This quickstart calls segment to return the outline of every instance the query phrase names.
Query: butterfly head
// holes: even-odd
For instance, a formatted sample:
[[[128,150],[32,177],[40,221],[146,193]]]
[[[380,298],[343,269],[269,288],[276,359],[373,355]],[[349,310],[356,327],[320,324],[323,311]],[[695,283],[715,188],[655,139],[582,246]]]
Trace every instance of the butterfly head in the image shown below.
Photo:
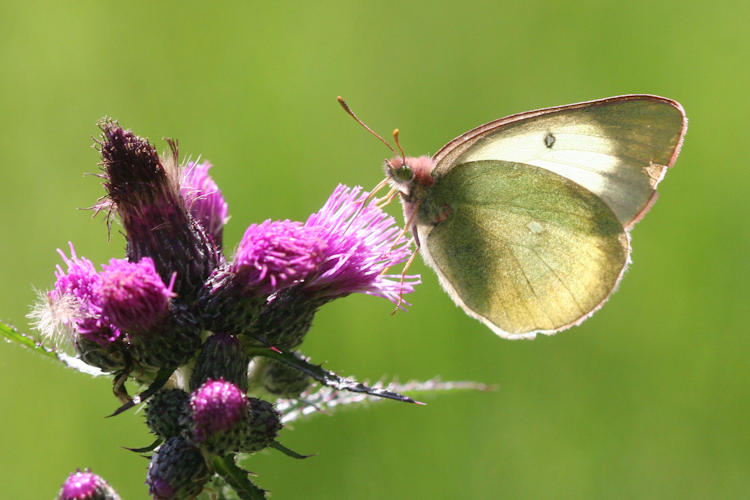
[[[398,189],[405,198],[420,197],[420,192],[434,184],[434,179],[432,175],[432,171],[435,165],[434,161],[429,156],[411,157],[405,157],[399,156],[385,161],[385,172],[390,181],[392,186]]]

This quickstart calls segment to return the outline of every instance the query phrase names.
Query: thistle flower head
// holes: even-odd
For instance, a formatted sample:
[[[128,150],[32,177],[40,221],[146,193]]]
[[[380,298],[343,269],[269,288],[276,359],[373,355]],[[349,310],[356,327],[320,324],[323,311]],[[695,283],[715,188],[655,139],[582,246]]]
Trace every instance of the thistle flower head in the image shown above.
[[[178,272],[174,291],[187,299],[194,297],[219,260],[218,250],[200,223],[195,221],[188,212],[180,192],[178,172],[176,143],[170,141],[171,154],[161,159],[153,146],[146,140],[110,121],[99,124],[103,134],[100,144],[107,196],[98,208],[108,207],[119,215],[126,233],[127,241],[127,256],[129,261],[138,262],[144,257],[151,257],[157,271],[164,280],[169,280],[173,273]]]
[[[395,220],[374,203],[367,202],[369,195],[358,187],[352,188],[339,184],[320,211],[311,215],[303,226],[308,229],[316,231],[325,242],[325,259],[304,284],[304,288],[319,295],[334,298],[357,292],[383,297],[397,304],[401,295],[412,292],[420,281],[417,275],[405,276],[402,284],[400,275],[381,274],[389,268],[405,261],[411,256],[410,241],[396,224]]]
[[[87,469],[82,472],[80,469],[68,476],[59,493],[58,500],[119,500],[119,496],[108,484],[103,478],[91,472]]]
[[[169,285],[165,285],[156,270],[152,259],[146,256],[137,262],[129,262],[123,259],[112,259],[109,265],[104,265],[100,278],[101,310],[110,322],[123,330],[140,329],[147,330],[160,321],[168,314],[169,302],[175,295],[173,290],[175,274],[170,281]]]
[[[68,269],[57,266],[55,273],[56,280],[53,290],[47,294],[51,309],[55,310],[59,321],[64,324],[72,325],[77,333],[100,345],[104,345],[116,341],[121,335],[120,330],[113,326],[102,316],[101,285],[101,277],[90,260],[77,257],[73,244],[69,243],[71,255],[69,259],[59,248],[58,251]]]
[[[311,273],[319,268],[325,257],[325,242],[320,236],[317,228],[307,228],[300,223],[287,220],[279,221],[267,220],[259,225],[254,224],[248,227],[240,243],[231,265],[231,270],[238,275],[246,288],[258,294],[267,295],[302,281]]]
[[[228,219],[228,206],[215,182],[208,174],[211,164],[207,162],[200,163],[189,162],[181,169],[180,178],[180,191],[189,212],[194,219],[199,222],[213,240],[217,247],[221,247],[223,228]]]

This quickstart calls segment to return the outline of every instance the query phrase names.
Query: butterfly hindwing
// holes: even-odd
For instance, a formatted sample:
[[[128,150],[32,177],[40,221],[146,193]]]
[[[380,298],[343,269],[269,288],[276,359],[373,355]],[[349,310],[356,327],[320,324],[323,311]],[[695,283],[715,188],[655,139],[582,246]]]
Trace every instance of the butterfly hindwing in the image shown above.
[[[453,299],[469,314],[484,322],[498,334],[508,338],[533,337],[536,332],[551,333],[568,327],[586,318],[600,306],[614,289],[628,261],[629,245],[627,232],[613,212],[599,197],[572,181],[543,168],[506,161],[483,160],[458,164],[442,175],[437,175],[428,197],[424,199],[417,217],[417,229],[426,261],[436,270],[441,282]]]

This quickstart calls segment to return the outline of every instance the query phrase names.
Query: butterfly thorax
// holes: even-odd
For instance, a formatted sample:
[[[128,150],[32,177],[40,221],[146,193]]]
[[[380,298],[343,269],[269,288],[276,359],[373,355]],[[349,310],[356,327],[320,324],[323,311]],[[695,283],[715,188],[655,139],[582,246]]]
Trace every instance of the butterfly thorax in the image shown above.
[[[397,157],[386,161],[385,170],[391,186],[399,191],[401,198],[405,220],[414,237],[418,240],[416,229],[417,224],[424,218],[423,213],[430,204],[428,194],[437,180],[432,176],[435,165],[434,160],[426,155],[418,157]],[[435,211],[428,209],[429,212]]]

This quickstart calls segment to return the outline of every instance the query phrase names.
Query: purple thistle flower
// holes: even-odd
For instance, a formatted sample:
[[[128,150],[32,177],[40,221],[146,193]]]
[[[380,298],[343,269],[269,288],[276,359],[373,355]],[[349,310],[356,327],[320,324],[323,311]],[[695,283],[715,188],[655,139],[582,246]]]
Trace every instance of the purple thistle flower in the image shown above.
[[[339,184],[321,210],[311,215],[303,226],[295,229],[295,246],[299,245],[298,240],[314,241],[319,250],[316,268],[304,271],[304,279],[288,287],[276,291],[253,324],[250,332],[251,336],[282,349],[290,349],[300,344],[311,325],[314,314],[325,302],[354,293],[363,293],[383,297],[398,304],[403,295],[411,292],[420,281],[418,275],[404,276],[403,283],[401,275],[383,274],[388,268],[407,260],[411,254],[410,241],[396,224],[395,220],[374,203],[368,201],[369,193]],[[282,248],[290,239],[278,238],[277,245]]]
[[[209,176],[208,171],[212,165],[207,162],[200,163],[188,162],[186,166],[181,169],[180,182],[180,191],[188,210],[193,218],[200,223],[217,247],[221,247],[223,228],[228,219],[228,206],[214,180]]]
[[[400,295],[413,292],[414,286],[420,282],[419,275],[406,275],[402,284],[401,275],[381,274],[390,267],[406,261],[411,256],[410,241],[392,218],[373,202],[367,203],[369,192],[363,192],[360,187],[350,188],[344,185],[338,185],[321,210],[311,215],[305,223],[305,228],[317,230],[326,243],[325,260],[319,267],[304,283],[304,288],[320,296],[335,298],[357,292],[383,297],[395,303],[399,303]]]
[[[169,285],[165,285],[156,270],[152,258],[145,257],[136,263],[131,262],[121,259],[112,259],[109,265],[104,265],[100,280],[101,310],[110,322],[123,330],[148,330],[163,320],[168,313],[170,299],[176,296],[173,291],[176,274],[172,275]]]
[[[241,241],[229,270],[238,275],[240,280],[248,290],[261,295],[268,295],[303,280],[319,267],[325,257],[325,242],[319,235],[317,230],[307,228],[300,223],[287,220],[281,221],[268,220],[258,225],[254,224],[248,227]]]
[[[58,495],[58,500],[119,500],[119,496],[108,484],[104,479],[86,469],[82,472],[80,469],[69,475],[62,487]]]
[[[53,290],[48,293],[48,298],[54,310],[64,311],[65,307],[55,308],[55,304],[74,305],[73,309],[66,314],[60,314],[59,319],[62,323],[71,324],[79,334],[87,339],[100,345],[106,345],[114,342],[120,337],[121,332],[102,317],[101,296],[101,276],[97,273],[93,264],[87,259],[77,257],[72,241],[68,243],[72,257],[68,258],[62,250],[57,250],[67,267],[66,271],[58,264],[55,271],[56,281]]]

